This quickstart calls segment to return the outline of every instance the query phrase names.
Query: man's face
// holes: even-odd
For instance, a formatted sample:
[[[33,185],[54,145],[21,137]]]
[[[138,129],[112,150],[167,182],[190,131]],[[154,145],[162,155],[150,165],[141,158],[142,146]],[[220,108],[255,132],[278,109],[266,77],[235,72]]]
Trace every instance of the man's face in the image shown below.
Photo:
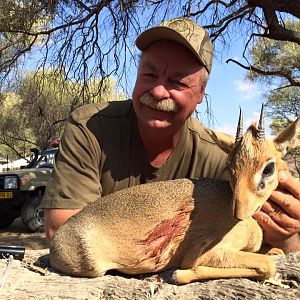
[[[138,119],[139,125],[145,128],[166,128],[178,130],[195,109],[197,104],[202,102],[205,88],[202,83],[202,66],[187,48],[176,42],[165,40],[152,43],[146,51],[142,55],[135,86],[133,93],[133,105]],[[161,106],[155,104],[160,102]]]

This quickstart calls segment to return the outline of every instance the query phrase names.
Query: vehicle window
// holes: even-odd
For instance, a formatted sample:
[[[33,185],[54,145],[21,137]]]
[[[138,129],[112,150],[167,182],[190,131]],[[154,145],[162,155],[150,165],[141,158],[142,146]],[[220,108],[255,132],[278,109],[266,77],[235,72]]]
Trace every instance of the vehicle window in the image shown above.
[[[47,163],[47,164],[51,164],[53,165],[55,160],[55,156],[57,152],[57,150],[51,150],[53,151],[48,151],[44,152],[38,160],[35,167],[37,167],[37,168],[41,165]]]

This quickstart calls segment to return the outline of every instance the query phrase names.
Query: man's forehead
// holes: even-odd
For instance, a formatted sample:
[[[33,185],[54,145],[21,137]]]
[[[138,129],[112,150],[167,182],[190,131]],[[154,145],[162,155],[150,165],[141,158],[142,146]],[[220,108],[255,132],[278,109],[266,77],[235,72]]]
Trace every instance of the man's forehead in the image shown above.
[[[194,57],[194,55],[189,48],[182,44],[175,41],[170,40],[166,39],[162,39],[164,40],[158,40],[151,43],[146,49],[142,51],[143,53],[148,52],[159,52],[161,48],[168,48],[170,52],[169,53],[169,54],[180,53],[180,52],[184,53],[189,56]]]
[[[191,65],[190,67],[173,64],[171,62],[155,60],[152,60],[151,57],[148,59],[146,58],[141,60],[140,67],[140,69],[145,70],[151,71],[155,72],[163,69],[164,70],[169,73],[174,77],[181,78],[190,76],[196,72],[202,69],[203,67],[200,63],[196,62],[195,66]]]

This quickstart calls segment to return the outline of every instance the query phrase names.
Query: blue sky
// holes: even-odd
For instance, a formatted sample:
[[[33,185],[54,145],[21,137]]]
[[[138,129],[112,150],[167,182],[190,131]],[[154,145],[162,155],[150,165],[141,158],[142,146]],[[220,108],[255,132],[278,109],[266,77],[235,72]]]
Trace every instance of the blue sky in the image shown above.
[[[206,92],[209,95],[211,108],[214,118],[214,124],[209,123],[204,115],[206,104],[201,104],[196,108],[200,113],[200,120],[207,126],[209,126],[216,130],[226,132],[235,135],[236,128],[239,112],[239,107],[242,108],[244,119],[244,131],[249,126],[251,122],[258,119],[261,105],[264,100],[262,87],[246,79],[246,70],[233,63],[226,63],[227,59],[232,58],[245,63],[242,57],[244,42],[247,33],[243,31],[242,27],[240,32],[235,32],[229,37],[231,38],[229,46],[227,41],[226,49],[219,43],[215,43],[215,52],[212,71],[207,87]],[[130,80],[128,92],[130,98],[136,75],[136,69],[132,64],[129,69],[130,76]],[[42,53],[36,52],[32,57],[32,61],[36,62]],[[271,122],[266,121],[266,127]],[[135,48],[133,38],[133,48]],[[268,134],[271,131],[266,130]]]
[[[232,63],[228,64],[215,61],[213,70],[207,87],[206,92],[211,98],[211,107],[215,118],[213,126],[216,130],[224,131],[228,133],[235,134],[236,126],[239,114],[239,106],[242,109],[244,121],[244,130],[253,121],[258,119],[263,99],[262,92],[256,84],[246,79],[246,72],[238,66]],[[205,107],[198,106],[198,109],[201,113]]]
[[[239,107],[242,108],[244,121],[244,131],[249,126],[251,122],[257,120],[259,117],[261,106],[264,100],[262,87],[255,83],[246,79],[246,70],[231,62],[227,64],[226,60],[230,58],[241,61],[243,48],[241,43],[238,41],[232,45],[227,53],[222,55],[222,60],[217,55],[214,60],[212,72],[205,92],[210,96],[211,107],[214,117],[214,124],[210,124],[213,129],[229,133],[235,135],[238,117],[239,115]],[[205,104],[200,104],[197,109],[202,115],[205,110]],[[267,127],[270,123],[267,119],[266,121],[266,130],[269,135],[269,131]],[[205,119],[203,119],[203,123],[207,123]]]

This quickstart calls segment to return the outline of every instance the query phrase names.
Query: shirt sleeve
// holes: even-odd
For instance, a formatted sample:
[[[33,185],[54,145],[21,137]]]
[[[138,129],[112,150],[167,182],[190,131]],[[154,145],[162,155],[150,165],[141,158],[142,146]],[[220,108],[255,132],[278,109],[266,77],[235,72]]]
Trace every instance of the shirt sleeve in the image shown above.
[[[101,151],[99,143],[93,134],[81,123],[70,119],[65,128],[61,141],[59,151],[53,171],[47,185],[46,191],[42,203],[41,207],[46,208],[64,208],[68,209],[83,208],[87,203],[92,202],[101,197],[102,188],[100,182],[99,165],[100,163]]]

